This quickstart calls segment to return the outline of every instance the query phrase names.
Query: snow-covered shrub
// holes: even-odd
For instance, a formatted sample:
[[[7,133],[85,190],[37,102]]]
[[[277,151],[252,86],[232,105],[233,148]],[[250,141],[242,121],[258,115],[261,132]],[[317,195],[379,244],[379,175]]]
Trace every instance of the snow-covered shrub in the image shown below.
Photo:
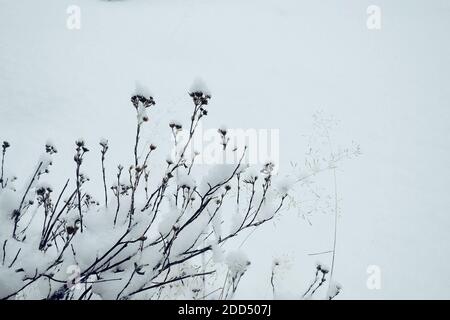
[[[53,163],[52,156],[58,151],[52,142],[47,142],[43,155],[19,192],[13,185],[14,177],[6,177],[4,170],[5,155],[10,143],[3,141],[0,183],[0,299],[104,299],[231,298],[250,263],[244,253],[225,249],[228,241],[273,219],[282,209],[296,179],[273,177],[273,163],[268,163],[260,168],[251,168],[242,162],[247,148],[234,150],[241,160],[234,165],[218,165],[205,172],[198,168],[193,168],[193,159],[186,159],[185,154],[199,123],[207,116],[211,95],[197,82],[189,94],[193,107],[189,125],[185,128],[175,120],[168,125],[177,145],[177,133],[187,129],[188,139],[176,147],[178,152],[164,163],[152,163],[152,156],[158,149],[152,144],[142,151],[141,137],[142,127],[149,121],[149,114],[155,105],[155,99],[139,85],[130,100],[136,112],[136,134],[133,143],[133,162],[128,168],[118,164],[116,174],[108,179],[104,162],[109,147],[107,139],[100,140],[102,183],[104,198],[101,205],[87,191],[88,176],[82,171],[84,159],[92,152],[83,139],[78,139],[74,146],[75,177],[74,186],[69,178],[60,191],[43,182]],[[315,281],[306,294],[311,294],[325,281],[326,269],[322,266],[317,268]],[[224,153],[228,147],[227,128],[217,130],[222,139],[219,148]],[[163,173],[154,185],[149,184],[152,167],[163,168]],[[330,295],[339,294],[340,286],[334,286]]]

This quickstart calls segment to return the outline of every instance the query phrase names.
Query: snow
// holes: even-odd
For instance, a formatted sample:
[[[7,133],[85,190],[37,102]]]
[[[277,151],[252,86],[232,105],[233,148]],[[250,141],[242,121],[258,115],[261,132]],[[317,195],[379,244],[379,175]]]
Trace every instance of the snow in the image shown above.
[[[343,289],[342,285],[340,283],[333,281],[329,288],[329,289],[327,294],[329,298],[332,298],[339,294],[340,294]]]
[[[139,81],[135,81],[135,88],[133,94],[142,96],[146,98],[153,97],[153,95],[149,89],[143,83]]]
[[[237,212],[233,213],[231,223],[230,233],[233,234],[238,231],[241,226],[243,221],[243,217],[236,208],[236,211]]]
[[[190,175],[184,172],[183,172],[179,174],[178,175],[177,180],[177,184],[182,188],[193,189],[196,187],[196,183],[194,178]]]
[[[54,260],[55,256],[51,252],[47,252],[37,251],[35,247],[36,239],[28,238],[23,245],[18,246],[14,249],[11,250],[14,252],[18,252],[15,249],[21,248],[20,255],[19,253],[20,260],[18,259],[20,263],[20,267],[24,269],[23,275],[27,277],[32,277],[38,274],[45,272],[47,268],[51,265]]]
[[[285,176],[281,177],[276,177],[275,180],[275,184],[276,188],[279,192],[281,195],[285,195],[289,193],[289,191],[293,188],[296,181],[296,179],[292,176]]]
[[[4,297],[16,291],[14,290],[21,285],[23,276],[16,272],[12,269],[0,265],[0,296]]]
[[[317,261],[316,264],[316,269],[325,273],[328,273],[330,270],[328,266],[323,263],[319,261]]]
[[[93,291],[101,297],[101,299],[108,300],[113,300],[117,298],[117,294],[124,288],[133,271],[134,270],[126,270],[121,274],[121,278],[123,275],[123,280],[114,280],[115,279],[120,279],[114,273],[110,272],[107,278],[100,280],[111,280],[113,281],[108,281],[104,282],[100,281],[96,281],[93,286]]]
[[[176,257],[184,252],[189,249],[193,250],[197,248],[200,244],[197,240],[200,235],[205,232],[209,219],[208,215],[201,215],[195,222],[190,224],[184,229],[180,232],[172,248],[171,256]]]
[[[165,160],[168,165],[171,165],[175,163],[175,160],[173,156],[171,155],[173,154],[169,154],[166,156],[166,160]]]
[[[238,251],[231,251],[227,254],[225,262],[229,269],[231,278],[236,278],[240,276],[246,272],[248,267],[249,267],[250,263],[246,254],[242,251],[236,250]]]
[[[210,186],[214,186],[223,183],[229,179],[236,168],[236,165],[211,165],[207,173],[204,177],[203,177],[199,192],[203,193],[209,190]]]
[[[211,213],[210,214],[211,216],[213,212],[215,212],[216,212],[212,218],[212,227],[214,231],[215,235],[217,239],[221,238],[223,234],[222,225],[223,217],[222,212],[222,208],[220,208],[216,211],[215,208],[211,208],[211,209],[207,211]]]
[[[189,90],[191,93],[200,92],[206,95],[211,95],[211,94],[204,81],[204,80],[199,77],[197,77],[193,82]]]
[[[270,219],[273,217],[278,206],[280,201],[278,195],[273,192],[267,192],[266,197],[266,201],[264,201],[263,206],[262,204],[261,210],[257,217],[257,221],[265,220]]]
[[[243,175],[243,180],[251,181],[255,181],[261,176],[260,171],[256,166],[252,166],[245,170],[245,171]]]
[[[36,184],[36,190],[40,190],[39,189],[51,192],[53,191],[53,188],[50,183],[41,181]]]
[[[18,209],[17,208],[20,202],[20,200],[17,194],[11,190],[7,189],[3,189],[0,193],[0,205],[2,209],[0,212],[0,228],[3,228],[7,226],[11,225],[11,215],[14,209]],[[0,236],[7,234],[4,229],[0,232]]]

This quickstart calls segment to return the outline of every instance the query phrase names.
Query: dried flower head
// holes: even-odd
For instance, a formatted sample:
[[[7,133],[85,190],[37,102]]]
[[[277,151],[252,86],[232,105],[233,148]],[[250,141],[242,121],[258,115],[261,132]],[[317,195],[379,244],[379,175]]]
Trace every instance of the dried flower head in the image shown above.
[[[56,148],[52,142],[48,141],[45,145],[45,152],[51,155],[52,154],[57,153],[57,149]]]
[[[196,90],[198,91],[190,92],[189,94],[193,101],[196,106],[204,106],[208,105],[210,98],[211,100],[211,96],[210,94],[206,94],[202,91]]]
[[[108,149],[108,140],[106,139],[101,139],[99,143],[102,148],[107,149]]]
[[[147,108],[156,104],[152,96],[146,97],[145,97],[142,95],[136,94],[138,95],[134,95],[131,97],[131,101],[133,105],[137,110],[140,104],[142,104],[144,108]]]
[[[274,163],[269,161],[264,164],[262,170],[261,168],[261,173],[269,175],[273,172],[275,165]]]
[[[85,143],[84,139],[80,138],[75,142],[75,143],[77,147],[84,147]]]
[[[223,136],[225,136],[227,133],[227,129],[225,128],[219,128],[218,131],[218,133],[222,135]]]

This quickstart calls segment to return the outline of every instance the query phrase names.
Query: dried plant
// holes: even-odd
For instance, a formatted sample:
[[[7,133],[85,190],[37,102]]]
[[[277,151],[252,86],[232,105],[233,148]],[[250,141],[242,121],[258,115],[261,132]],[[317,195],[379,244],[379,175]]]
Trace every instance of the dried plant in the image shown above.
[[[205,89],[196,89],[188,93],[193,105],[190,122],[186,129],[177,121],[169,124],[177,151],[175,158],[167,160],[164,165],[149,162],[157,147],[151,143],[140,158],[142,129],[156,103],[152,96],[142,93],[133,94],[131,101],[137,116],[136,131],[133,147],[133,163],[126,169],[119,164],[112,185],[108,186],[105,159],[109,146],[106,139],[100,141],[101,164],[104,205],[100,205],[87,191],[88,176],[81,172],[83,161],[90,151],[82,138],[75,142],[75,186],[68,179],[59,192],[42,181],[53,162],[52,157],[57,151],[53,144],[47,142],[45,155],[41,157],[22,194],[8,187],[8,181],[4,176],[4,160],[9,143],[3,141],[2,150],[0,205],[0,240],[2,244],[0,274],[0,298],[97,299],[130,299],[203,298],[230,299],[236,292],[240,282],[250,265],[249,259],[241,251],[225,250],[231,239],[240,237],[273,219],[282,210],[289,195],[288,187],[274,188],[274,163],[269,162],[255,171],[243,162],[247,149],[234,149],[240,159],[236,164],[215,166],[207,173],[193,166],[195,158],[187,159],[185,155],[200,122],[207,116],[211,95]],[[315,281],[303,296],[311,296],[325,283],[325,268],[317,267]],[[221,138],[220,150],[225,151],[229,141],[226,128],[217,131]],[[149,182],[153,171],[150,167],[163,168],[163,173],[152,186]],[[76,277],[67,280],[67,272],[72,266],[78,267]],[[177,136],[181,130],[187,130],[188,140],[181,143]],[[112,192],[115,204],[108,202],[108,192]],[[310,177],[321,170],[311,171]],[[339,293],[339,289],[333,293],[333,297]]]

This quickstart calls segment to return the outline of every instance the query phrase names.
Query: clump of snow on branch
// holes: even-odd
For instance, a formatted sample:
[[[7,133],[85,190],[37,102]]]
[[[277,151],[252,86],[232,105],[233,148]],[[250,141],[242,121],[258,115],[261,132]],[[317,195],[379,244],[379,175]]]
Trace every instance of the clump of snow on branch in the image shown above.
[[[232,278],[235,278],[240,276],[246,272],[251,263],[246,255],[243,251],[232,251],[227,254],[226,260],[226,264],[230,272]]]
[[[234,164],[193,167],[193,160],[186,154],[199,123],[207,117],[211,94],[202,80],[197,79],[188,92],[192,113],[185,127],[178,121],[171,121],[167,130],[173,137],[175,151],[162,161],[153,155],[159,151],[154,144],[142,143],[146,133],[145,128],[157,102],[146,87],[137,82],[130,101],[136,113],[135,136],[132,142],[132,164],[107,166],[116,158],[105,162],[110,146],[106,137],[91,147],[82,137],[74,142],[74,158],[68,158],[74,166],[64,185],[51,185],[47,178],[58,149],[50,139],[46,142],[42,153],[19,189],[12,184],[16,179],[5,173],[4,161],[10,146],[5,140],[2,145],[2,161],[0,191],[0,299],[129,299],[200,298],[214,292],[213,298],[228,299],[234,296],[242,278],[249,269],[250,261],[244,252],[236,249],[230,239],[244,240],[248,231],[253,230],[278,216],[298,181],[296,176],[278,176],[275,172],[275,163],[270,161],[261,165],[249,166],[242,161],[247,149],[238,150],[242,153]],[[96,186],[96,179],[90,180],[85,164],[85,158],[97,156],[103,179],[100,186]],[[304,296],[310,296],[319,289],[329,271],[324,265],[316,267],[316,279]],[[217,147],[224,152],[229,148],[228,128],[221,126],[216,134],[220,137]],[[89,192],[89,188],[99,188],[103,191],[104,201],[97,199]],[[333,299],[339,292],[340,286],[334,285],[329,294]],[[187,133],[187,139],[180,139],[181,132]]]

